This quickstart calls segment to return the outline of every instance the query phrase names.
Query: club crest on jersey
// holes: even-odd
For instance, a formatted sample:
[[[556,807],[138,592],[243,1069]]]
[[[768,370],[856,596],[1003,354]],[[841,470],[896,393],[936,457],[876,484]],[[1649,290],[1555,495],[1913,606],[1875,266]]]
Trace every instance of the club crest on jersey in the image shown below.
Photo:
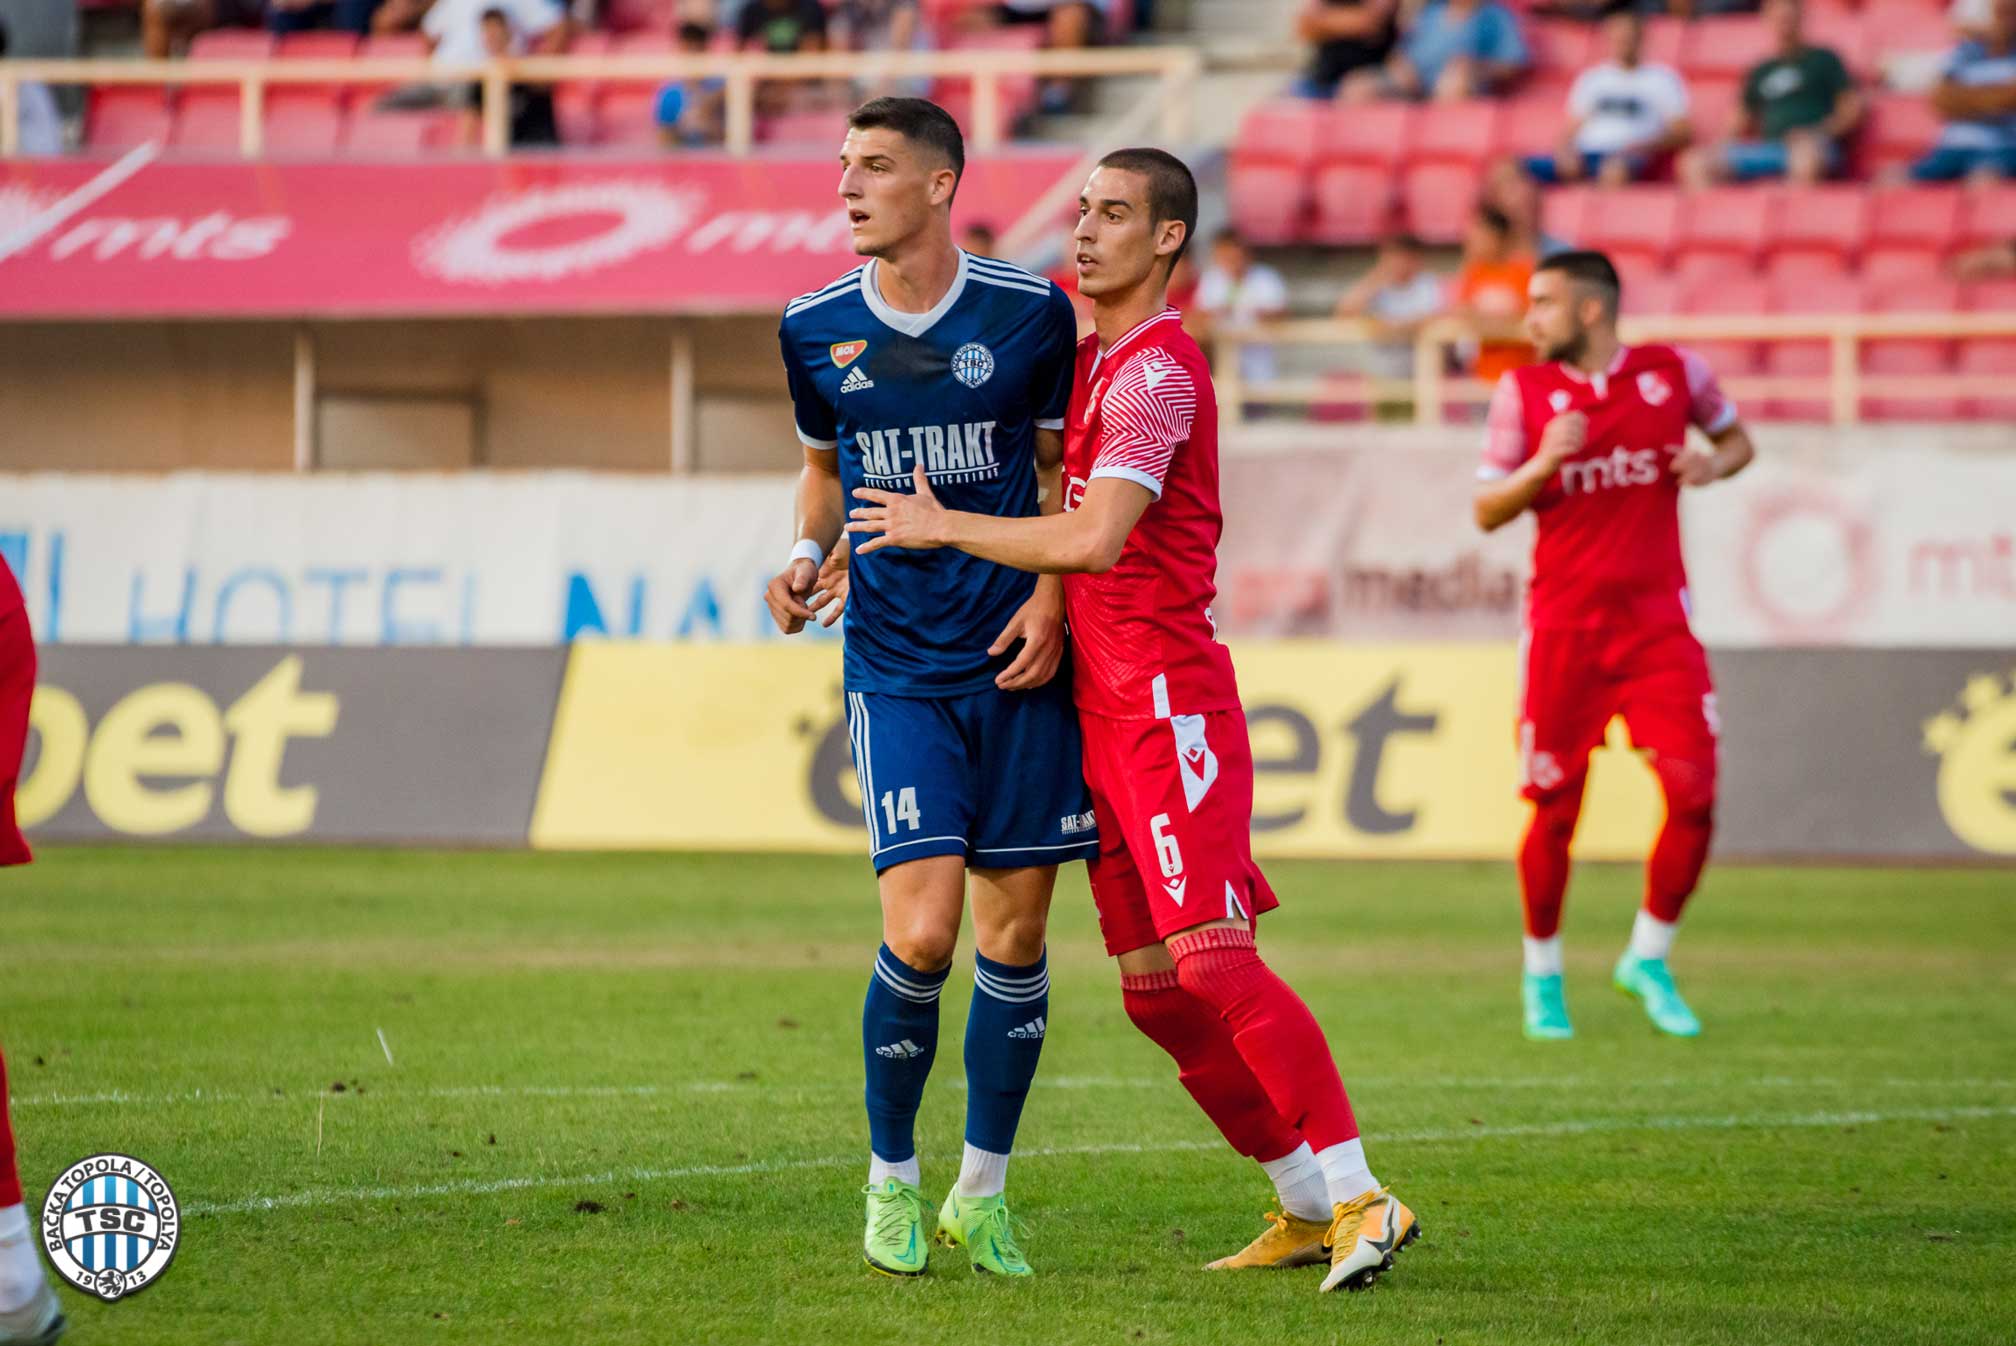
[[[969,342],[957,349],[951,359],[951,370],[958,382],[970,389],[976,389],[986,383],[992,376],[995,370],[995,360],[990,348],[978,342]]]
[[[1570,407],[1572,399],[1570,394],[1565,390],[1557,389],[1549,395],[1549,405],[1556,414],[1563,413]]]
[[[1647,371],[1637,375],[1637,385],[1641,396],[1647,404],[1655,407],[1661,405],[1669,399],[1672,394],[1672,386],[1660,373]]]
[[[829,345],[829,354],[836,368],[844,369],[865,352],[868,344],[866,340],[853,340]]]
[[[109,1302],[149,1286],[165,1271],[180,1243],[180,1211],[174,1194],[160,1174],[140,1160],[118,1153],[95,1154],[68,1166],[49,1192],[42,1209],[41,1238],[52,1267],[73,1287]]]

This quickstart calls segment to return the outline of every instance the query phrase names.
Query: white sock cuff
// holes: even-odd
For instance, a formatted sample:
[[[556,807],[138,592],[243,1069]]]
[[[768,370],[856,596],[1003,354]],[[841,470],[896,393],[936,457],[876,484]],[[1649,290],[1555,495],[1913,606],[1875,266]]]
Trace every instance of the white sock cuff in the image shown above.
[[[1635,917],[1629,945],[1630,954],[1639,959],[1664,959],[1669,955],[1677,929],[1677,922],[1666,922],[1641,909]]]
[[[1331,1209],[1326,1178],[1311,1147],[1305,1142],[1278,1159],[1258,1161],[1273,1183],[1283,1213],[1307,1221],[1327,1220]]]
[[[30,1237],[31,1227],[27,1214],[25,1204],[18,1203],[0,1209],[0,1242],[10,1241]]]
[[[1557,934],[1540,940],[1530,936],[1523,936],[1524,970],[1529,976],[1557,976],[1563,973],[1563,952],[1561,935]]]
[[[904,1161],[889,1161],[872,1154],[868,1181],[871,1186],[878,1186],[891,1177],[915,1186],[921,1185],[921,1170],[919,1160],[915,1155]]]
[[[1377,1188],[1379,1184],[1366,1166],[1362,1138],[1355,1138],[1328,1147],[1315,1155],[1325,1174],[1329,1197],[1333,1205],[1347,1203]]]
[[[964,1147],[961,1170],[957,1185],[958,1194],[967,1197],[989,1197],[1001,1195],[1005,1189],[1005,1178],[1010,1156],[982,1150],[968,1143]]]

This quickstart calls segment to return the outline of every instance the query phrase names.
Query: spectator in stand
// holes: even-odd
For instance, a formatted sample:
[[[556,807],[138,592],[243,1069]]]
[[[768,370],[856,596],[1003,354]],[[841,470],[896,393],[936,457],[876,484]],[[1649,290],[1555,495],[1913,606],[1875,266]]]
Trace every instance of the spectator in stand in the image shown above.
[[[1097,5],[1089,0],[998,0],[994,13],[995,22],[1005,26],[1042,25],[1045,30],[1044,47],[1051,49],[1077,49],[1091,46],[1097,36],[1100,13],[1111,0],[1101,0]],[[1042,111],[1054,114],[1069,111],[1073,86],[1068,77],[1044,81],[1039,87],[1039,103]]]
[[[52,92],[46,84],[38,81],[23,80],[17,83],[18,149],[22,156],[60,156],[65,150],[64,122]],[[6,58],[9,46],[9,34],[5,21],[0,21],[0,61]]]
[[[1381,67],[1356,70],[1343,81],[1342,96],[1351,101],[1397,98],[1455,100],[1495,95],[1517,80],[1531,62],[1514,14],[1496,0],[1430,0],[1404,29],[1398,48]]]
[[[1807,186],[1839,170],[1842,159],[1841,143],[1861,121],[1865,104],[1842,60],[1831,49],[1807,44],[1802,37],[1803,0],[1765,0],[1764,17],[1775,41],[1775,51],[1746,74],[1735,135],[1720,145],[1691,149],[1678,161],[1681,181],[1698,190],[1725,179],[1748,180],[1780,177]]]
[[[259,20],[259,9],[256,0],[141,0],[141,28],[143,52],[150,59],[167,59],[185,53],[189,42],[197,33],[223,25],[256,24]]]
[[[746,0],[736,19],[736,42],[741,50],[759,49],[775,54],[824,50],[827,42],[827,15],[819,0]]]
[[[1609,60],[1581,72],[1572,86],[1567,101],[1568,122],[1559,148],[1553,156],[1534,156],[1526,162],[1527,173],[1542,183],[1572,183],[1591,179],[1610,187],[1646,177],[1649,170],[1689,141],[1688,96],[1684,82],[1673,68],[1643,62],[1644,20],[1636,11],[1619,6],[1603,22]]]
[[[1518,249],[1511,221],[1497,208],[1481,204],[1474,214],[1464,242],[1462,264],[1451,293],[1450,315],[1467,320],[1477,331],[1479,343],[1468,367],[1478,379],[1494,383],[1502,373],[1531,361],[1533,350],[1521,337],[1520,327],[1534,264],[1533,256]]]
[[[266,0],[266,26],[271,31],[280,34],[331,28],[363,34],[371,30],[375,13],[382,0]]]
[[[1942,78],[1932,95],[1933,106],[1947,121],[1934,148],[1910,168],[1910,177],[1920,181],[1948,181],[1972,177],[2016,177],[2016,0],[1994,0],[1987,29],[1981,36],[1965,38],[1948,56]]]
[[[1381,339],[1371,348],[1371,372],[1385,378],[1406,378],[1412,371],[1414,339],[1427,321],[1443,313],[1446,303],[1440,279],[1426,268],[1423,244],[1412,235],[1398,234],[1383,240],[1372,267],[1342,294],[1336,307],[1336,317],[1369,319]]]
[[[1306,0],[1296,17],[1296,35],[1314,48],[1309,70],[1295,85],[1294,92],[1303,98],[1328,99],[1335,96],[1346,77],[1358,70],[1379,67],[1390,57],[1397,38],[1397,0]]]
[[[512,147],[558,145],[560,140],[550,86],[513,84],[508,86],[509,114],[509,142]],[[493,1],[479,16],[479,30],[486,60],[505,59],[524,47],[514,26],[512,15]],[[473,147],[482,143],[482,84],[471,84],[464,119],[464,141]]]
[[[659,89],[654,106],[654,120],[659,130],[660,142],[670,147],[718,144],[722,138],[724,121],[725,80],[719,76],[668,82]],[[705,23],[688,20],[675,25],[675,41],[681,55],[703,55],[709,50],[713,30]]]
[[[1211,264],[1204,270],[1198,285],[1195,308],[1207,333],[1223,328],[1246,328],[1285,315],[1289,306],[1287,286],[1278,271],[1254,259],[1249,247],[1235,231],[1226,228],[1214,238]],[[1242,346],[1241,377],[1250,382],[1265,382],[1275,377],[1276,363],[1274,348],[1261,343]]]
[[[531,51],[548,54],[563,52],[573,29],[567,10],[553,0],[433,0],[420,22],[421,31],[428,41],[433,60],[441,65],[482,65],[492,58],[493,50],[485,29],[493,12],[502,17],[504,46],[501,54],[519,54]]]
[[[918,0],[840,0],[833,13],[839,32],[838,46],[863,53],[925,51],[932,47],[930,30],[921,17]],[[892,79],[877,73],[872,64],[864,66],[864,77],[853,80],[850,93],[857,104],[879,96],[929,97],[933,81],[928,75]]]
[[[982,258],[994,258],[997,254],[998,239],[994,227],[986,222],[974,222],[964,227],[960,234],[958,245],[963,251]]]
[[[1541,194],[1538,185],[1516,158],[1500,158],[1488,166],[1479,194],[1480,203],[1495,207],[1505,215],[1512,226],[1514,252],[1541,259],[1574,246],[1572,242],[1547,234],[1544,228]]]

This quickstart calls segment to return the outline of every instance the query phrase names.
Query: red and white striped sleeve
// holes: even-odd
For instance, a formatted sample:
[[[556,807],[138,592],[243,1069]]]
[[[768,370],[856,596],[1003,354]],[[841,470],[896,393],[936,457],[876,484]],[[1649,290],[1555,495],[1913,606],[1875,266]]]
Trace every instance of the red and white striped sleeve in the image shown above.
[[[1493,481],[1510,475],[1531,455],[1525,428],[1521,390],[1511,371],[1500,376],[1489,405],[1483,455],[1477,474],[1480,480]]]
[[[1688,348],[1675,348],[1685,371],[1690,402],[1690,421],[1709,435],[1720,434],[1739,419],[1735,402],[1724,393],[1714,372],[1705,359]]]
[[[1088,479],[1115,477],[1136,482],[1151,491],[1158,499],[1177,448],[1189,439],[1197,405],[1197,391],[1190,372],[1163,352],[1152,348],[1141,353],[1118,372],[1104,394],[1100,412],[1102,430],[1099,453]]]

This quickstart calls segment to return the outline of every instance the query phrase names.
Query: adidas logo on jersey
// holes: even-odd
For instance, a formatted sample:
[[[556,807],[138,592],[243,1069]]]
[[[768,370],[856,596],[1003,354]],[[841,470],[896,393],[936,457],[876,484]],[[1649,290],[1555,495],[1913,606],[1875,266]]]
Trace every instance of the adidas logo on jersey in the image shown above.
[[[866,375],[865,367],[857,365],[850,369],[840,385],[839,392],[843,394],[870,389],[876,386],[874,381]]]
[[[878,1056],[894,1060],[903,1060],[912,1059],[924,1055],[926,1050],[907,1038],[900,1042],[878,1047],[875,1050]]]
[[[1044,1017],[1040,1016],[1025,1025],[1009,1030],[1007,1036],[1012,1039],[1044,1039],[1047,1026]]]

